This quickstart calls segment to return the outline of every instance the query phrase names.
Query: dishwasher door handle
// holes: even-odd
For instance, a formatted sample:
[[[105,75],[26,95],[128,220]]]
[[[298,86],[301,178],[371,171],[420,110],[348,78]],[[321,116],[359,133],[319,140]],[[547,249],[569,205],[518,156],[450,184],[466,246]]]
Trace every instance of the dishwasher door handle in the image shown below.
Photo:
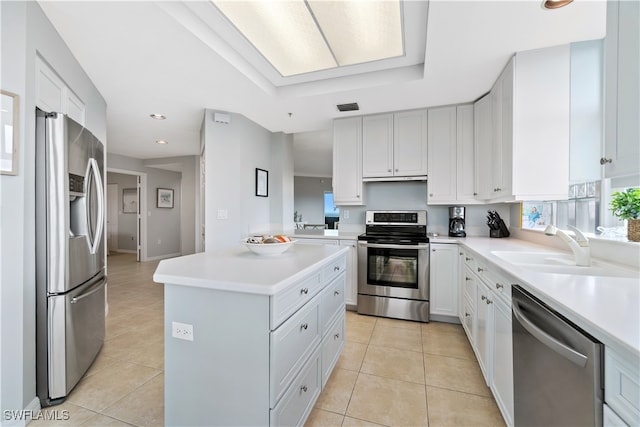
[[[573,363],[581,367],[585,367],[588,360],[587,356],[580,353],[560,342],[539,328],[524,315],[521,310],[518,301],[513,301],[513,313],[522,326],[539,341]]]

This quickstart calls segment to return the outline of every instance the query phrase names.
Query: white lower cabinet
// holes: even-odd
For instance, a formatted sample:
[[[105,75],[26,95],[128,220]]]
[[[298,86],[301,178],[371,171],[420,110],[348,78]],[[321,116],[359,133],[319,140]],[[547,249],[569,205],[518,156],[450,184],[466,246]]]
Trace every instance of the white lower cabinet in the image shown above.
[[[349,252],[346,259],[347,271],[345,287],[345,303],[349,309],[355,309],[357,306],[357,289],[358,277],[357,254],[357,240],[340,240],[340,246],[350,247]]]
[[[621,425],[637,426],[640,425],[640,362],[636,356],[625,351],[611,348],[610,346],[605,346],[605,402],[618,418],[625,423]]]
[[[606,403],[603,406],[603,427],[629,427]]]
[[[457,322],[458,316],[458,248],[456,244],[444,244],[432,243],[430,246],[430,267],[429,271],[430,279],[430,315],[431,319],[441,321]]]
[[[459,291],[464,293],[464,309],[460,314],[460,318],[475,354],[486,382],[490,388],[507,426],[513,426],[513,367],[511,300],[511,280],[496,271],[493,265],[476,255],[463,250],[461,258],[464,263],[464,268],[459,283]]]

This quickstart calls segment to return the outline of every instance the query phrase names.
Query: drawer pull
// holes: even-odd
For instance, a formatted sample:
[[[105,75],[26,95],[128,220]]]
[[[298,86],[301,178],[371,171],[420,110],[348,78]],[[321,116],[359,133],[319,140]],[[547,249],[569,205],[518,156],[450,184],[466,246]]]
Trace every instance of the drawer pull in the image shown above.
[[[335,292],[334,290],[334,296],[336,296],[340,295],[340,293],[337,289]]]
[[[465,280],[468,281],[473,280],[469,277],[465,277]]]
[[[482,272],[485,270],[483,268],[479,267],[477,269],[478,272]]]
[[[465,317],[470,317],[470,314],[466,312],[465,313]]]
[[[488,305],[493,303],[493,301],[487,298],[486,300],[486,304]]]
[[[482,295],[481,298],[484,302],[487,298],[486,296]]]
[[[302,385],[300,388],[301,392],[307,392],[307,390],[308,390],[306,385]]]
[[[334,339],[340,339],[340,335],[341,334],[337,333],[334,335]]]
[[[496,283],[496,289],[500,289],[504,287],[502,284],[498,283]]]
[[[308,325],[307,323],[303,323],[302,325],[301,323],[300,329],[302,330],[306,330],[308,329]]]
[[[334,271],[339,271],[340,269],[340,267],[339,266],[335,266],[334,269]]]
[[[471,261],[473,259],[469,257],[465,257],[466,262],[467,261]]]
[[[308,290],[309,292],[308,288],[302,288],[300,291],[301,294],[306,294],[304,295],[308,294]]]

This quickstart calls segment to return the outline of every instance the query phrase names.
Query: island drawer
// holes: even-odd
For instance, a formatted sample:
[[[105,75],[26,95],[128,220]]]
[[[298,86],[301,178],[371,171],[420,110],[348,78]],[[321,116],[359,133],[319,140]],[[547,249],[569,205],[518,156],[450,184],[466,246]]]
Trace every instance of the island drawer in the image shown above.
[[[295,376],[309,356],[318,346],[321,340],[321,334],[319,322],[319,308],[320,296],[317,296],[289,319],[270,335],[270,403],[273,408],[285,391],[288,385]]]
[[[321,329],[323,336],[329,325],[329,322],[334,316],[336,312],[345,310],[345,301],[344,297],[346,276],[342,274],[335,279],[332,283],[323,290],[321,294],[320,311],[320,321]]]
[[[343,310],[337,315],[328,329],[328,333],[324,337],[322,341],[322,388],[324,389],[325,385],[335,366],[339,357],[345,341],[345,314]]]
[[[495,271],[495,267],[492,266],[490,269],[485,269],[484,274],[484,280],[493,292],[494,294],[498,295],[511,307],[511,280],[499,273]]]
[[[317,349],[301,370],[299,375],[295,378],[286,393],[278,403],[277,406],[270,411],[270,426],[295,426],[302,425],[313,408],[314,403],[321,390],[321,357],[319,349]]]
[[[270,329],[274,330],[283,322],[307,302],[311,300],[323,287],[322,274],[321,270],[304,279],[297,284],[291,286],[270,298],[271,310],[271,322]]]
[[[470,254],[468,251],[464,251],[463,257],[464,265],[468,267],[473,271],[475,272],[477,267],[476,261],[475,259],[475,255]]]
[[[346,257],[342,256],[334,260],[323,268],[323,282],[327,283],[340,274],[346,270]]]

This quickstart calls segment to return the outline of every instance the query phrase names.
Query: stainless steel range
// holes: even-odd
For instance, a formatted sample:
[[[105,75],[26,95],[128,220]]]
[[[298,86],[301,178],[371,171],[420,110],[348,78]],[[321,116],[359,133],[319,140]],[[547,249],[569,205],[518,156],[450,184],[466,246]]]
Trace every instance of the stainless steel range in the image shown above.
[[[429,322],[429,240],[427,236],[427,211],[366,211],[366,232],[358,237],[358,312],[364,314],[425,322]]]

